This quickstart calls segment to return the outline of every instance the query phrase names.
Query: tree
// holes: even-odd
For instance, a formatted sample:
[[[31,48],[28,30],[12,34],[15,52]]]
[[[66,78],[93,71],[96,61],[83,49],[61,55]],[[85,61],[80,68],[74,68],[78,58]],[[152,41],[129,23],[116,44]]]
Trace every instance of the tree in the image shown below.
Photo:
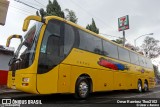
[[[58,16],[64,18],[64,13],[61,9],[60,5],[58,4],[57,0],[54,0],[53,3],[49,0],[49,2],[47,6],[46,12],[45,12],[47,16],[49,16],[53,15]]]
[[[147,36],[144,40],[142,46],[141,47],[145,55],[150,58],[155,58],[159,56],[160,54],[160,46],[158,45],[160,41],[155,39],[152,37]]]
[[[158,79],[160,79],[160,72],[158,71],[158,67],[155,65],[153,65],[154,70],[155,74],[155,77]]]
[[[125,47],[132,50],[140,53],[141,55],[140,48],[139,47],[135,47],[135,46],[129,43],[128,43],[124,45],[126,46]]]
[[[112,41],[118,44],[123,44],[123,38],[118,38],[120,39],[112,40]]]
[[[77,23],[78,19],[76,16],[74,11],[73,10],[65,9],[66,13],[67,11],[67,16],[66,14],[65,19],[75,23]]]
[[[128,43],[124,45],[126,46],[125,47],[131,50],[135,50],[135,47],[129,43]]]
[[[92,24],[88,24],[86,27],[86,29],[87,29],[96,33],[99,34],[99,30],[96,26],[94,19],[92,17]]]

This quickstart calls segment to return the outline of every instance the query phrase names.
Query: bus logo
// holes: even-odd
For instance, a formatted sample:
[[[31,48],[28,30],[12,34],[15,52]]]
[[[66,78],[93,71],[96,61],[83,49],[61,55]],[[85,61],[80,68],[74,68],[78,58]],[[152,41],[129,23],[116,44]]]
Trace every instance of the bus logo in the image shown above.
[[[100,58],[99,59],[98,64],[101,66],[111,69],[116,70],[120,70],[124,71],[125,70],[129,70],[129,68],[125,65],[114,61],[109,59],[106,59],[102,57]]]

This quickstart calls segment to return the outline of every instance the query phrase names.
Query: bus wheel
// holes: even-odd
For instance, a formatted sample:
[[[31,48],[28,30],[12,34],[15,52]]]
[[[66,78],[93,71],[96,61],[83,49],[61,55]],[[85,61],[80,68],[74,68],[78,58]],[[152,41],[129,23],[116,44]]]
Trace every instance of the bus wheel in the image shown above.
[[[147,81],[144,82],[144,87],[143,91],[146,92],[149,90]]]
[[[138,89],[137,90],[140,94],[142,91],[142,83],[139,79],[138,81],[137,87]]]
[[[90,90],[90,86],[88,80],[84,77],[80,77],[77,81],[75,89],[75,97],[80,99],[84,99],[88,97],[89,95]]]

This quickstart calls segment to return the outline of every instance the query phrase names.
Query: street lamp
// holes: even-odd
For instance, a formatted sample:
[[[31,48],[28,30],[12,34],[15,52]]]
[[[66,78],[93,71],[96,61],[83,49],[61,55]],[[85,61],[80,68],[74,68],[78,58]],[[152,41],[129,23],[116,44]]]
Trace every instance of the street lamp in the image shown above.
[[[142,35],[135,39],[134,42],[135,48],[136,46],[136,40],[143,36],[152,35],[153,35],[153,33],[149,33],[149,34]]]

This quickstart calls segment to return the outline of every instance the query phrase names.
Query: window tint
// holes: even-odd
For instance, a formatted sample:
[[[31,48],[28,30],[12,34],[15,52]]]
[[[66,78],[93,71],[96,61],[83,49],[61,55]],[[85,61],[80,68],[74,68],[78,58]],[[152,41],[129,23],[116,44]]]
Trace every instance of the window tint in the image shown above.
[[[139,61],[141,66],[146,67],[146,62],[144,57],[140,56],[139,57]]]
[[[60,22],[53,20],[49,22],[45,31],[45,32],[42,43],[41,48],[41,52],[46,53],[46,47],[48,39],[48,37],[52,35],[56,36],[60,36]]]
[[[75,38],[74,35],[74,31],[72,27],[70,25],[66,24],[65,25],[65,30],[64,43],[64,54],[67,55],[70,51],[74,43]]]
[[[146,67],[153,69],[153,66],[150,59],[146,59],[146,63],[147,61]]]
[[[82,49],[92,52],[99,54],[103,53],[102,52],[102,44],[101,39],[92,35],[81,30],[79,30],[80,40],[79,48]]]
[[[117,46],[104,40],[103,39],[103,43],[104,55],[107,56],[118,59],[118,53]]]
[[[131,63],[138,65],[139,65],[139,61],[138,56],[136,53],[130,52],[130,55]]]
[[[123,48],[119,47],[118,46],[119,58],[119,59],[127,62],[130,62],[129,51]]]
[[[63,36],[60,31],[61,31],[61,22],[59,21],[54,20],[50,20],[46,28],[43,38],[40,51],[39,62],[38,69],[38,73],[41,74],[45,73],[52,69],[54,67],[58,65],[63,59],[63,53],[61,51],[63,48]]]

